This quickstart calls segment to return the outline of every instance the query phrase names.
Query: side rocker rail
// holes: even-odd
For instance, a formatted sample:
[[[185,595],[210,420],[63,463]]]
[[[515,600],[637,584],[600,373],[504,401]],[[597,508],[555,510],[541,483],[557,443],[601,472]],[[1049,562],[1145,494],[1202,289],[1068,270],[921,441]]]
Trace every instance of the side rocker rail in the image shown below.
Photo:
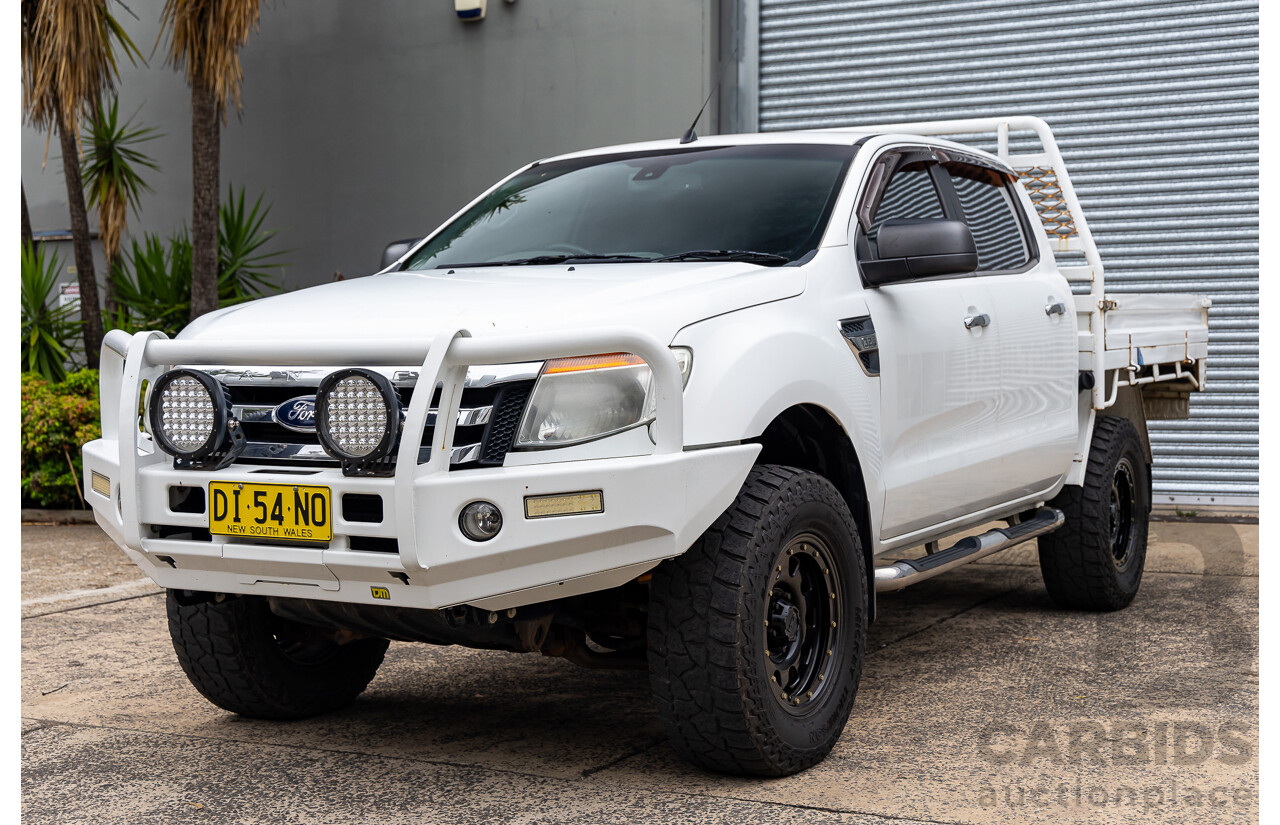
[[[961,565],[975,561],[1058,529],[1064,522],[1064,514],[1059,510],[1047,507],[1041,509],[1030,519],[1008,527],[994,529],[980,535],[963,538],[951,547],[919,559],[899,561],[875,570],[875,589],[877,593],[898,590],[933,577]]]

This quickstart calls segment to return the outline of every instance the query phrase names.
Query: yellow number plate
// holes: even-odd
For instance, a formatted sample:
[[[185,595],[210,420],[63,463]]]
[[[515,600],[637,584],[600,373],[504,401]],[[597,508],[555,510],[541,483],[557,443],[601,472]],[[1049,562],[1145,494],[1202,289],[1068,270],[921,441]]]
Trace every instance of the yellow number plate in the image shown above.
[[[332,538],[332,512],[330,487],[229,482],[214,481],[209,484],[209,529],[211,533],[239,537],[330,542]]]

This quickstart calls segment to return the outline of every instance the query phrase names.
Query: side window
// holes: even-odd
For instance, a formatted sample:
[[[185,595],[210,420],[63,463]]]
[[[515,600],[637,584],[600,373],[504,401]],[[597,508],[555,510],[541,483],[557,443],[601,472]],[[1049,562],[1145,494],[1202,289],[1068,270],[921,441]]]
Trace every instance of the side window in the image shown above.
[[[874,241],[882,224],[890,219],[941,219],[945,217],[941,201],[926,162],[919,161],[904,165],[894,172],[876,208],[868,235]]]
[[[1019,269],[1030,260],[1029,250],[1022,226],[1014,210],[1019,208],[1013,199],[1006,176],[997,171],[954,161],[945,166],[963,211],[964,218],[974,238],[979,260],[978,271],[992,272]]]

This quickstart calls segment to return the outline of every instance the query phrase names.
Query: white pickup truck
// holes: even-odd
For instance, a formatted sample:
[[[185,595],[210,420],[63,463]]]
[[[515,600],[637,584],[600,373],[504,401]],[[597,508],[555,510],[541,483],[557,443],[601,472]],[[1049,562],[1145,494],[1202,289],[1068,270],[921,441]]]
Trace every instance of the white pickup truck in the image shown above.
[[[1208,300],[1188,295],[1113,295],[1050,129],[1040,119],[1019,117],[661,141],[579,152],[532,163],[499,182],[426,239],[392,245],[377,276],[319,286],[221,310],[197,320],[173,341],[156,332],[108,334],[101,363],[103,437],[84,446],[85,494],[103,528],[167,593],[172,644],[192,684],[215,705],[253,718],[299,718],[351,703],[374,676],[390,639],[544,653],[589,666],[648,667],[658,711],[678,752],[705,768],[752,775],[787,775],[820,761],[841,734],[855,696],[876,596],[1036,537],[1047,593],[1064,607],[1114,611],[1134,599],[1143,570],[1151,496],[1147,417],[1186,417],[1189,393],[1204,386]],[[989,132],[1000,149],[994,155],[936,137]],[[1010,133],[1040,147],[1035,154],[1010,154]],[[1083,265],[1058,266],[1054,252],[1083,255]]]

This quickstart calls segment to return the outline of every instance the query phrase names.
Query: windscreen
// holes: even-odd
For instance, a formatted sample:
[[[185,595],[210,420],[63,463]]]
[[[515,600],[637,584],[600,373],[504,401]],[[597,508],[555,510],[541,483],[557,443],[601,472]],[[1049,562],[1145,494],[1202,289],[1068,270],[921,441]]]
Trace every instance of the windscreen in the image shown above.
[[[417,270],[474,264],[528,261],[549,257],[604,256],[620,263],[668,258],[699,251],[747,251],[777,258],[780,263],[796,260],[817,247],[853,153],[852,147],[814,144],[708,147],[588,157],[537,164],[501,185],[441,231],[406,263],[404,269]]]

